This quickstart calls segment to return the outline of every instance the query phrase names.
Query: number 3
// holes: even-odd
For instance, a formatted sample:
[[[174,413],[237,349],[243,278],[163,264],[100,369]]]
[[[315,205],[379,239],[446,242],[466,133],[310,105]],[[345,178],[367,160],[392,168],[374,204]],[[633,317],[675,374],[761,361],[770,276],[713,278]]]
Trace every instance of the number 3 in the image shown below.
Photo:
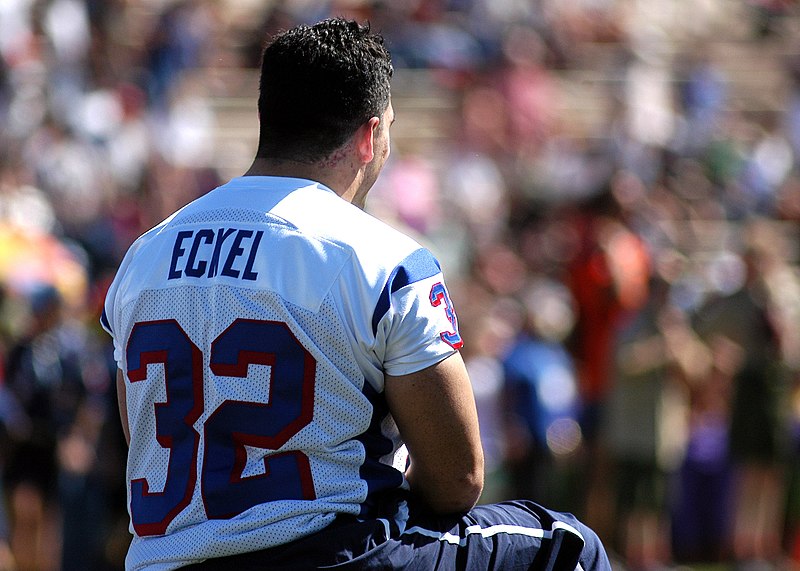
[[[300,451],[292,450],[265,457],[263,474],[246,477],[242,475],[247,459],[246,445],[277,451],[312,420],[316,362],[283,322],[238,319],[211,344],[210,372],[219,377],[247,378],[250,364],[270,365],[269,404],[242,401],[226,400],[215,409],[204,423],[205,450],[201,472],[201,487],[206,516],[211,519],[230,518],[262,502],[292,499],[315,499],[315,493],[308,457]],[[138,322],[132,330],[126,353],[129,382],[134,383],[146,381],[148,364],[164,364],[167,401],[154,404],[156,441],[170,453],[163,492],[151,492],[147,478],[131,480],[131,517],[134,529],[139,536],[164,534],[169,524],[191,501],[196,483],[200,436],[194,425],[204,411],[203,354],[175,320]]]
[[[429,296],[429,300],[432,306],[436,307],[443,306],[447,317],[453,329],[452,331],[441,332],[440,336],[442,340],[455,349],[459,349],[463,346],[463,342],[458,330],[458,325],[455,312],[447,290],[441,282],[437,282],[432,287]]]

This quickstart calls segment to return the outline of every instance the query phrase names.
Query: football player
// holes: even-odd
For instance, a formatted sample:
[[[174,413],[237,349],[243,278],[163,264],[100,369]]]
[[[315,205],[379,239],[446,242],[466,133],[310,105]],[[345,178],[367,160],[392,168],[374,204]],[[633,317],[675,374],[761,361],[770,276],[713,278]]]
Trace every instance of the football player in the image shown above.
[[[114,338],[121,418],[129,445],[127,475],[132,541],[126,561],[129,570],[203,569],[403,569],[610,568],[597,536],[574,518],[522,501],[475,507],[483,487],[483,457],[471,384],[458,350],[462,345],[455,310],[436,258],[416,242],[363,211],[366,196],[389,156],[393,111],[390,94],[391,60],[380,36],[354,21],[330,19],[311,26],[302,25],[279,34],[264,51],[259,94],[260,138],[256,158],[247,173],[200,197],[139,238],[128,251],[107,294],[102,323]]]

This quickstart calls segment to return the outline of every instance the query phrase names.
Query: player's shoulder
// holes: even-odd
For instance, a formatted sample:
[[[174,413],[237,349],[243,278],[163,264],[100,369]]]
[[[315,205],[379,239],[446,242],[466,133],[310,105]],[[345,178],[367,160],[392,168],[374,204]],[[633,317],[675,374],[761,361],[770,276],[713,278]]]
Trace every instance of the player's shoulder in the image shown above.
[[[362,261],[379,260],[389,264],[393,260],[401,260],[414,252],[424,248],[417,240],[337,196],[334,192],[321,185],[317,185],[299,189],[281,201],[274,212],[287,219],[305,234],[334,243],[350,251]]]
[[[376,255],[382,257],[404,257],[423,248],[417,240],[376,217],[349,204],[345,203],[350,217],[349,223],[343,225],[340,231],[350,244],[363,255]]]
[[[367,272],[376,271],[386,279],[396,281],[393,287],[397,288],[399,283],[410,283],[440,273],[441,269],[439,263],[430,250],[414,238],[366,212],[347,204],[351,218],[348,224],[343,225],[341,232],[359,263]]]

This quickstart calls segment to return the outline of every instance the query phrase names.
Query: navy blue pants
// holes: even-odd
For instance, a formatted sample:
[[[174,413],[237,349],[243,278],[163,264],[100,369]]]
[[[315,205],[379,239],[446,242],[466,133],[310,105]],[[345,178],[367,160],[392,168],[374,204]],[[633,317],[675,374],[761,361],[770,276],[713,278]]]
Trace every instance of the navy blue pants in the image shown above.
[[[255,552],[209,560],[184,568],[193,571],[284,571],[304,569],[331,569],[339,571],[372,570],[567,570],[610,570],[612,566],[597,535],[571,515],[550,511],[530,501],[510,501],[475,507],[465,515],[445,516],[418,515],[411,508],[408,524],[404,530],[396,530],[387,520],[375,519],[363,521],[351,516],[340,517],[326,529],[291,543]]]

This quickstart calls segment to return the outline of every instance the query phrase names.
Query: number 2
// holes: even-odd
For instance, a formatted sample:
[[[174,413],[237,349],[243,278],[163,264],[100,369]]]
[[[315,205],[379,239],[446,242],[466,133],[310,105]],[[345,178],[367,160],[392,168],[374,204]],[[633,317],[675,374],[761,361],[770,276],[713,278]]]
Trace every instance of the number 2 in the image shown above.
[[[246,445],[277,451],[312,420],[316,362],[283,322],[239,319],[219,335],[210,346],[210,372],[218,377],[247,378],[250,364],[270,365],[269,404],[230,400],[223,401],[209,416],[203,425],[205,445],[200,484],[206,514],[209,519],[230,518],[262,502],[292,499],[315,499],[314,486],[308,459],[302,451],[290,450],[265,457],[263,473],[255,476],[242,476],[247,458]],[[132,330],[126,353],[129,382],[134,383],[146,381],[148,364],[164,364],[166,401],[154,404],[156,441],[170,453],[163,492],[151,492],[148,479],[142,478],[131,480],[131,518],[134,529],[139,536],[162,535],[174,519],[191,501],[197,481],[200,435],[194,426],[204,411],[203,373],[203,354],[175,320],[138,322]]]

